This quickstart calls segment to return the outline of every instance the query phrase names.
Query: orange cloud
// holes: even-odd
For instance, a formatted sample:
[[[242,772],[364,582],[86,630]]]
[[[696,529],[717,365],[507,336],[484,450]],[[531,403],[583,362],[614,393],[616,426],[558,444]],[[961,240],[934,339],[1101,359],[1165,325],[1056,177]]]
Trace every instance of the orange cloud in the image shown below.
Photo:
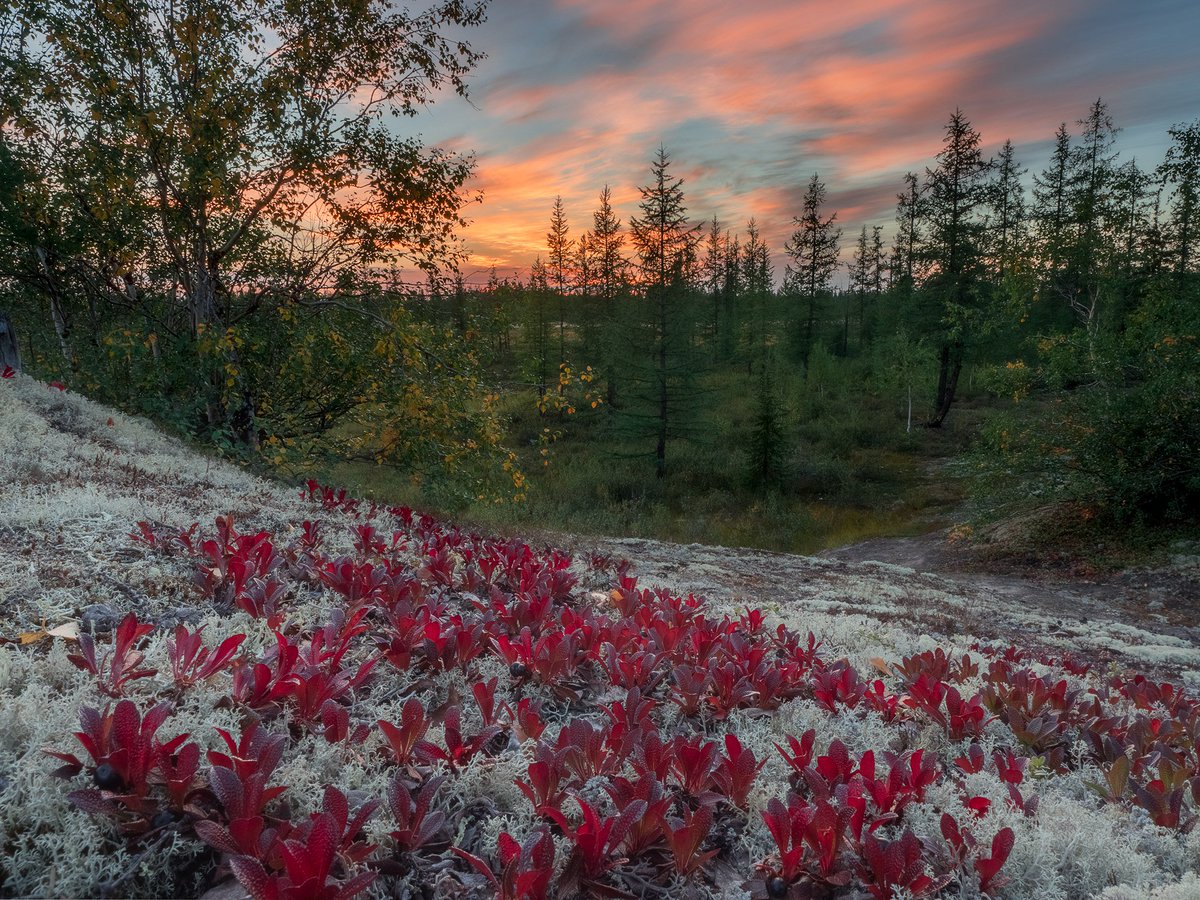
[[[922,171],[939,149],[943,124],[954,107],[961,105],[992,147],[1011,137],[1017,145],[1047,140],[1060,119],[1080,116],[1095,94],[1081,94],[1077,81],[1054,76],[1073,47],[1053,37],[1079,25],[1089,6],[1084,0],[1047,3],[1030,0],[931,0],[918,4],[897,0],[762,0],[734,5],[722,0],[527,0],[512,7],[529,18],[507,20],[498,6],[491,15],[508,42],[488,47],[486,31],[476,39],[492,56],[477,77],[478,117],[460,122],[467,144],[476,147],[484,203],[468,211],[473,223],[464,236],[476,259],[508,269],[525,268],[544,248],[553,197],[562,195],[575,238],[589,227],[599,191],[607,182],[625,224],[635,208],[656,145],[666,143],[697,222],[715,215],[739,229],[753,216],[777,251],[781,249],[809,176],[817,170],[829,186],[832,210],[845,198],[839,218],[850,235],[864,222],[888,224],[903,171]]]

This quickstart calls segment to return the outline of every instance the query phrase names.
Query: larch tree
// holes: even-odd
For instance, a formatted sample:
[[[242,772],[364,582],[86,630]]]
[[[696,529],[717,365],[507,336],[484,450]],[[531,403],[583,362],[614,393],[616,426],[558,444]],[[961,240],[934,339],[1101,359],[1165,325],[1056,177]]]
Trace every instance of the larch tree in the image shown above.
[[[960,109],[954,112],[946,126],[943,144],[935,168],[926,170],[925,235],[921,253],[930,269],[920,288],[928,303],[928,327],[936,334],[938,349],[938,374],[935,410],[926,425],[937,428],[944,422],[956,397],[958,383],[964,362],[968,338],[979,323],[980,290],[984,226],[978,214],[986,198],[985,189],[991,162],[982,155],[980,136]]]
[[[722,299],[724,283],[724,261],[725,251],[721,224],[715,215],[711,221],[705,241],[705,250],[702,271],[702,281],[705,292],[711,300],[712,308],[710,326],[710,336],[716,340],[721,330]]]
[[[743,271],[743,254],[739,236],[727,229],[724,242],[724,275],[723,292],[730,301],[740,298],[744,290]]]
[[[989,230],[987,242],[990,269],[995,278],[1002,279],[1011,272],[1023,248],[1026,223],[1026,215],[1023,180],[1026,171],[1017,161],[1011,140],[1006,140],[995,161],[995,175],[986,188],[986,208]]]
[[[786,414],[774,376],[774,362],[767,353],[762,360],[757,378],[755,411],[746,443],[747,463],[747,478],[751,486],[760,490],[779,487],[785,477],[788,445],[788,437],[785,425]]]
[[[599,319],[595,297],[595,257],[591,231],[584,231],[576,241],[572,268],[573,274],[572,289],[576,298],[574,305],[576,312],[574,318],[579,330],[577,344],[584,358],[590,361],[594,359],[599,341]]]
[[[768,303],[770,298],[772,274],[769,249],[761,235],[756,219],[752,217],[747,223],[746,243],[741,255],[741,280],[743,288],[745,315],[749,330],[747,334],[746,359],[748,375],[752,372],[755,362],[761,362],[764,356],[768,334]]]
[[[573,286],[575,293],[583,297],[590,297],[593,293],[595,285],[594,254],[592,243],[592,234],[586,230],[580,236],[576,243],[573,267],[575,277]]]
[[[805,194],[801,216],[794,217],[795,228],[790,239],[785,245],[785,251],[791,259],[784,280],[790,292],[804,302],[804,316],[800,323],[799,347],[802,360],[806,368],[813,344],[821,297],[828,291],[839,264],[841,229],[834,226],[838,213],[823,215],[823,207],[826,197],[826,187],[817,174],[813,174]]]
[[[593,273],[602,324],[601,349],[601,376],[604,380],[606,407],[610,415],[617,411],[623,331],[618,301],[625,290],[628,278],[628,265],[623,253],[625,238],[620,220],[612,207],[610,187],[606,184],[599,195],[599,205],[593,213],[593,225],[590,243],[593,261]]]
[[[858,341],[860,349],[866,344],[868,330],[868,305],[882,294],[886,264],[882,236],[882,226],[874,225],[869,228],[865,224],[861,229],[849,267],[849,281],[850,297],[856,303],[858,323]],[[847,306],[843,324],[843,353],[848,352],[849,321],[849,306]]]
[[[1032,220],[1042,264],[1050,278],[1055,278],[1065,267],[1066,250],[1069,244],[1068,233],[1070,221],[1070,182],[1071,136],[1064,121],[1055,132],[1054,145],[1050,161],[1041,174],[1034,177]]]
[[[641,187],[640,215],[630,220],[633,245],[637,251],[640,282],[650,317],[652,372],[649,385],[652,392],[656,474],[661,478],[667,474],[667,443],[670,438],[683,434],[679,414],[691,398],[692,362],[690,348],[687,272],[690,259],[694,258],[697,228],[689,222],[682,189],[683,180],[675,178],[669,172],[671,158],[661,144],[651,165],[652,183]]]
[[[722,243],[723,255],[723,279],[720,293],[724,324],[718,336],[718,358],[729,359],[735,355],[742,310],[740,302],[743,296],[742,263],[742,253],[739,236],[727,229]]]
[[[1112,189],[1115,176],[1115,137],[1118,132],[1102,99],[1097,99],[1089,108],[1088,114],[1076,123],[1082,128],[1078,143],[1071,148],[1068,173],[1068,194],[1070,218],[1064,277],[1059,280],[1059,289],[1080,324],[1093,334],[1099,326],[1101,296],[1104,288],[1104,263],[1109,249],[1107,245],[1110,235],[1105,227],[1112,217]]]
[[[872,260],[872,249],[867,226],[862,225],[848,268],[849,282],[849,295],[847,299],[857,305],[859,316],[860,342],[865,316],[866,299],[871,287],[873,273]],[[847,302],[844,310],[842,348],[843,355],[848,354],[848,344],[850,312],[850,302]]]
[[[557,293],[559,342],[559,366],[565,365],[565,298],[570,276],[574,243],[568,236],[569,228],[561,196],[556,196],[552,210],[550,230],[547,234],[547,273]]]
[[[597,289],[602,300],[610,302],[616,298],[624,287],[626,279],[626,262],[622,252],[625,238],[621,222],[617,217],[611,204],[611,192],[609,186],[605,185],[600,195],[600,204],[594,212],[591,244],[594,277]]]
[[[1187,125],[1175,125],[1168,130],[1171,141],[1158,172],[1161,183],[1171,191],[1170,202],[1171,215],[1169,237],[1176,272],[1182,275],[1192,271],[1195,265],[1195,248],[1200,216],[1200,120]]]
[[[871,264],[870,293],[876,296],[880,295],[885,291],[886,275],[888,264],[883,239],[883,225],[873,225],[871,236]]]
[[[1108,208],[1108,220],[1105,224],[1107,255],[1103,265],[1105,279],[1109,282],[1116,301],[1111,313],[1114,324],[1124,319],[1135,303],[1146,269],[1146,236],[1151,229],[1155,197],[1151,194],[1152,176],[1140,168],[1135,158],[1114,169]]]
[[[904,190],[897,194],[896,227],[892,254],[893,284],[904,297],[910,295],[921,268],[917,258],[917,250],[922,240],[920,225],[924,214],[922,192],[919,177],[914,173],[908,172],[904,177]]]
[[[528,289],[532,308],[526,322],[526,351],[529,369],[537,394],[537,403],[540,414],[544,415],[549,407],[550,361],[550,319],[546,309],[551,288],[547,268],[540,256],[532,264]]]
[[[703,266],[703,285],[706,292],[711,296],[718,296],[722,290],[724,279],[724,259],[725,253],[723,228],[718,218],[714,216],[710,222],[709,227],[705,240],[705,252]]]

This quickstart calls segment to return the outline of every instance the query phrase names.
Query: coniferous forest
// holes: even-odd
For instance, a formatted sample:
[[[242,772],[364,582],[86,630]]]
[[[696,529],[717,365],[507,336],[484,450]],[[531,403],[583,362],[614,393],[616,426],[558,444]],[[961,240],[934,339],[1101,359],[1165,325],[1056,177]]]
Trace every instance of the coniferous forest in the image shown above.
[[[477,51],[438,34],[439,25],[475,26],[483,12],[451,5],[408,19],[391,46],[372,44],[367,21],[338,32],[339,51],[367,54],[378,91],[370,104],[347,108],[348,58],[306,45],[182,49],[147,62],[133,36],[50,10],[35,25],[51,37],[37,48],[17,26],[6,31],[5,126],[0,143],[0,293],[25,369],[159,421],[221,452],[288,475],[330,474],[373,494],[447,511],[496,526],[533,525],[580,533],[633,534],[807,551],[869,537],[1046,510],[1052,519],[1104,528],[1179,527],[1197,502],[1197,193],[1200,188],[1200,122],[1172,126],[1165,156],[1152,162],[1128,158],[1103,98],[1056,128],[1050,163],[1032,173],[1003,135],[980,135],[963,109],[951,112],[941,135],[929,134],[928,165],[896,182],[895,218],[845,230],[820,173],[796,173],[806,187],[783,248],[766,246],[760,222],[709,218],[676,170],[688,147],[650,149],[636,209],[615,210],[609,185],[597,184],[594,210],[568,210],[547,183],[545,250],[522,275],[467,281],[455,274],[472,161],[393,135],[380,111],[411,113],[445,87],[464,91]]]
[[[1200,117],[1186,88],[1200,75],[1186,3],[863,3],[604,0],[428,0],[19,0],[0,9],[0,897],[35,897],[771,900],[1180,900],[1200,895]],[[978,122],[1013,124],[1017,136],[981,132]],[[490,201],[506,234],[487,231]]]

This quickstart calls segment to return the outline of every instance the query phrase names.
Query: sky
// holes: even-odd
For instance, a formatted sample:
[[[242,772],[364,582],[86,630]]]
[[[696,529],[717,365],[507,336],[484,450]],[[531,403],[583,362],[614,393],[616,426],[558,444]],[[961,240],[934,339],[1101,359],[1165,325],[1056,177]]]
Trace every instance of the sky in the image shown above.
[[[1200,119],[1200,3],[1195,0],[612,0],[492,0],[487,23],[468,34],[472,45],[488,54],[470,78],[470,103],[445,95],[412,123],[428,143],[476,155],[475,187],[483,202],[467,206],[465,280],[482,282],[493,265],[501,275],[524,275],[536,256],[544,253],[553,197],[562,196],[573,238],[587,229],[605,183],[626,228],[650,174],[650,160],[661,142],[670,154],[694,222],[717,218],[737,232],[754,216],[772,252],[777,281],[787,260],[782,251],[810,177],[817,173],[828,187],[827,211],[837,211],[846,258],[862,224],[881,224],[890,232],[903,174],[931,166],[948,116],[959,106],[978,130],[989,153],[1011,138],[1020,161],[1033,172],[1044,166],[1059,122],[1072,129],[1098,96],[1104,98],[1118,127],[1120,156],[1153,168],[1162,158],[1170,125]]]

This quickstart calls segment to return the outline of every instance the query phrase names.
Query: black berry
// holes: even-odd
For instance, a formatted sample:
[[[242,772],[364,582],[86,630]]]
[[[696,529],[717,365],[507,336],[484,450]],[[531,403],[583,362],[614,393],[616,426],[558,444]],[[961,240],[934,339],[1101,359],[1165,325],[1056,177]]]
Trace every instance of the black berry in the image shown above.
[[[513,662],[510,666],[510,673],[513,678],[523,678],[529,676],[529,670],[522,662]]]
[[[120,790],[123,786],[122,778],[113,767],[107,763],[103,763],[96,768],[93,775],[93,778],[98,787],[103,790],[114,791]]]
[[[789,891],[789,884],[782,877],[776,876],[769,879],[766,884],[767,895],[771,898],[785,898]]]

